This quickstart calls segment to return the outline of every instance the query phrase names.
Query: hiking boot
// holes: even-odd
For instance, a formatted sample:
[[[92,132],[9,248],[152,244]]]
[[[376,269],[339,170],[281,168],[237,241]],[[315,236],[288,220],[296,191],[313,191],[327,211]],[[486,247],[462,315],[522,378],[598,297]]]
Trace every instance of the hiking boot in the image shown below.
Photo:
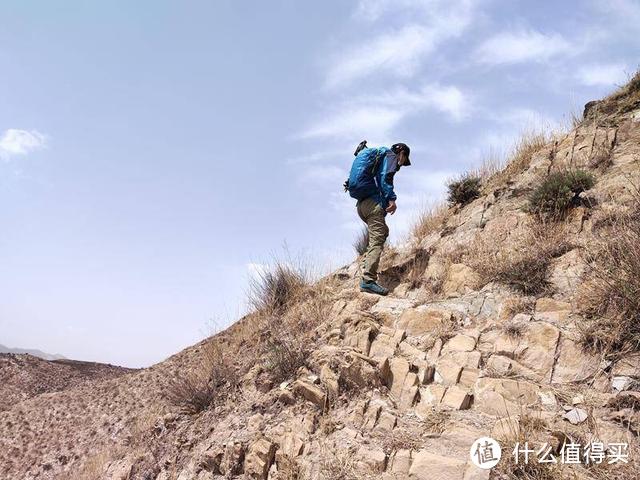
[[[374,281],[366,281],[362,280],[360,284],[360,291],[386,296],[389,292],[389,290],[381,286]]]

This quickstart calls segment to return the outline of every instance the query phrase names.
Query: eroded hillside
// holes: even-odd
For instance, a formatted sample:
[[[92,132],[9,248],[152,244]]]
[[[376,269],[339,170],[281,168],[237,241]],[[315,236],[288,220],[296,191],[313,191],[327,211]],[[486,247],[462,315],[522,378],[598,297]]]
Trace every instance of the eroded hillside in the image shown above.
[[[640,76],[607,99],[587,105],[584,118],[566,133],[525,137],[504,169],[486,168],[477,174],[479,191],[454,205],[425,213],[409,242],[385,251],[381,282],[393,288],[391,296],[379,298],[357,291],[358,261],[309,287],[304,276],[281,267],[255,293],[256,311],[221,333],[150,368],[21,401],[0,414],[0,471],[3,479],[202,479],[225,478],[288,479],[437,479],[538,478],[631,479],[639,476],[640,384],[639,303],[640,251],[635,240],[640,232]],[[516,465],[509,456],[515,442],[548,444],[558,459],[568,444],[602,442],[608,456],[617,442],[629,444],[629,463],[585,465],[538,464]],[[494,470],[480,470],[468,460],[471,443],[483,435],[501,440],[504,457]]]

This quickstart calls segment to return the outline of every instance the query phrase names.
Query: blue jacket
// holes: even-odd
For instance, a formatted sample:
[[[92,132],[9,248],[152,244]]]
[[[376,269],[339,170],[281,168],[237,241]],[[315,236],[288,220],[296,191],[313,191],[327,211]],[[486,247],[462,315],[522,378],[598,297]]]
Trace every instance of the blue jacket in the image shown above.
[[[350,195],[354,198],[361,200],[371,197],[385,209],[386,209],[390,200],[396,200],[396,196],[393,185],[393,178],[398,169],[397,159],[395,154],[387,147],[381,147],[377,148],[365,148],[357,155],[352,165],[348,183]]]

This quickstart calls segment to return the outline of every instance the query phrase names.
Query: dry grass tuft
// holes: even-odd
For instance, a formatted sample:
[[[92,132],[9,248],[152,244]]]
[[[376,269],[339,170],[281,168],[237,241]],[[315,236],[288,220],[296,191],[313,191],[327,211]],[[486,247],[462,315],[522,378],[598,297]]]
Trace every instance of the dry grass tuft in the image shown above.
[[[510,182],[513,177],[522,173],[530,166],[533,155],[537,153],[552,141],[552,134],[546,129],[541,128],[537,129],[532,128],[523,132],[519,139],[514,145],[503,166],[496,172],[486,179],[486,186],[493,189],[498,188]]]
[[[237,388],[239,381],[237,370],[232,364],[228,355],[225,355],[215,339],[205,343],[200,361],[194,369],[185,373],[184,376],[176,376],[170,383],[165,394],[167,399],[173,404],[180,407],[187,413],[196,414],[205,410],[216,401],[224,399]]]
[[[524,333],[525,327],[522,323],[510,321],[503,325],[503,331],[509,338],[517,339],[522,337]]]
[[[594,242],[587,246],[587,258],[590,266],[581,290],[579,303],[587,319],[586,323],[582,325],[581,338],[582,345],[589,350],[603,353],[611,357],[620,357],[629,352],[640,351],[640,241],[640,199],[635,208],[625,215],[615,217],[610,225],[606,226],[600,230]]]
[[[300,298],[301,293],[306,290],[310,282],[310,272],[308,267],[302,260],[283,259],[275,259],[272,265],[258,270],[250,280],[249,293],[249,303],[257,312],[268,315],[278,315],[283,313]]]
[[[497,244],[490,239],[478,238],[465,254],[465,262],[478,272],[484,284],[494,281],[508,285],[525,294],[540,294],[549,291],[548,268],[553,260],[567,252],[573,247],[563,230],[562,225],[551,224],[547,225],[535,225],[531,228],[511,235],[503,244]]]
[[[369,239],[368,229],[366,226],[361,229],[353,243],[354,249],[359,256],[364,255],[368,249]]]
[[[424,209],[421,213],[413,227],[411,232],[412,238],[418,241],[418,242],[443,227],[443,225],[447,217],[449,210],[448,206],[445,204],[438,204]]]
[[[262,317],[262,339],[259,346],[258,353],[271,380],[275,383],[279,383],[293,376],[301,366],[307,366],[308,355],[313,347],[313,334],[316,328],[328,319],[334,301],[335,281],[334,277],[327,277],[300,291],[297,298],[293,299],[286,313],[279,315]]]
[[[324,480],[334,480],[338,479],[345,480],[363,480],[369,478],[367,469],[357,463],[354,453],[349,450],[330,448],[324,444],[319,461],[319,479]]]

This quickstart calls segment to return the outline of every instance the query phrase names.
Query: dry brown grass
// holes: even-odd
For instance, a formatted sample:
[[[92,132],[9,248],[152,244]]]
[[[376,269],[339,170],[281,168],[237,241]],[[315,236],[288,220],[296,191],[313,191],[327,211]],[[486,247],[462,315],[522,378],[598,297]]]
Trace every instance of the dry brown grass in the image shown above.
[[[353,243],[353,247],[357,254],[360,256],[365,254],[368,248],[369,240],[368,227],[364,226],[357,235]]]
[[[522,457],[516,462],[512,453],[517,443],[523,447],[527,442],[530,448],[539,449],[542,444],[548,441],[548,437],[545,433],[546,425],[541,419],[527,414],[523,414],[518,417],[509,419],[514,425],[507,434],[505,438],[501,438],[502,458],[492,472],[495,478],[503,480],[555,480],[563,478],[563,465],[559,464],[539,463],[534,454],[530,455],[529,462],[525,463]]]
[[[511,318],[516,314],[521,313],[527,313],[531,314],[534,312],[535,304],[535,298],[519,296],[510,296],[503,303],[499,315],[501,320],[507,320]]]
[[[322,449],[318,464],[319,474],[319,479],[324,480],[364,480],[370,478],[368,469],[357,463],[354,452],[348,449],[338,449],[330,447],[326,445],[322,445]]]
[[[217,339],[212,339],[203,346],[203,351],[195,368],[186,372],[180,372],[180,376],[173,377],[165,393],[166,398],[173,404],[180,407],[187,413],[196,414],[206,409],[216,401],[224,399],[237,388],[239,382],[238,371],[233,364],[228,353],[223,351]]]
[[[616,358],[640,350],[640,240],[640,199],[633,209],[625,215],[619,215],[612,219],[610,223],[599,231],[595,239],[587,248],[587,256],[589,268],[579,295],[581,308],[588,320],[582,325],[581,342],[584,347]]]
[[[274,256],[269,264],[256,269],[249,281],[249,305],[259,314],[268,316],[281,315],[290,307],[298,302],[310,285],[313,274],[311,263],[305,258],[301,256],[293,257],[285,247],[284,255],[280,257]]]
[[[486,189],[493,189],[501,187],[511,181],[513,177],[522,173],[530,166],[533,155],[541,150],[552,141],[553,136],[547,129],[537,128],[531,128],[524,131],[513,147],[502,167],[486,179]]]
[[[297,297],[290,299],[289,310],[278,316],[262,316],[261,340],[259,344],[258,354],[271,380],[275,383],[279,383],[293,376],[300,367],[307,365],[309,354],[314,344],[314,332],[316,328],[328,319],[334,301],[335,281],[334,277],[327,277],[304,289],[299,291]]]
[[[441,229],[449,213],[449,207],[443,203],[441,204],[436,204],[423,209],[413,227],[411,231],[411,237],[419,242],[421,240],[433,233]]]
[[[478,272],[484,284],[494,281],[508,285],[525,294],[540,294],[549,291],[548,270],[552,260],[571,250],[572,245],[569,241],[562,225],[550,224],[548,225],[534,225],[529,228],[512,233],[502,244],[496,244],[493,239],[477,238],[465,255],[464,262]]]

